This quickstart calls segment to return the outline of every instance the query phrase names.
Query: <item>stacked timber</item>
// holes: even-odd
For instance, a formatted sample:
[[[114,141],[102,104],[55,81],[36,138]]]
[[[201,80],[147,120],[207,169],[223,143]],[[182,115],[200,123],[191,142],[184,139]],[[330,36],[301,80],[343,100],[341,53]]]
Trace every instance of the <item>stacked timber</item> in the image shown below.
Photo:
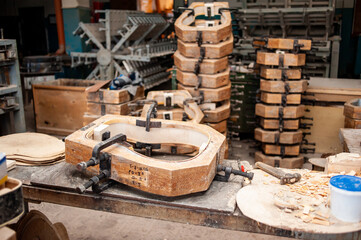
[[[83,126],[85,126],[102,116],[107,114],[120,115],[128,115],[132,110],[129,105],[140,99],[144,98],[144,86],[132,86],[130,91],[126,89],[116,90],[109,90],[108,87],[110,81],[102,81],[86,90],[87,106],[87,110],[84,114],[83,119]],[[133,94],[129,93],[132,92]]]
[[[229,8],[228,3],[224,2],[205,3],[199,2],[193,2],[188,10],[184,11],[175,23],[175,29],[178,40],[178,49],[174,55],[174,61],[177,68],[176,77],[178,81],[178,89],[183,90],[187,90],[191,95],[193,99],[197,100],[205,116],[203,122],[212,127],[223,134],[227,134],[227,120],[230,115],[230,95],[231,91],[230,72],[228,62],[228,55],[232,53],[233,47],[233,38],[231,26],[231,16],[229,11],[224,9]]]
[[[301,167],[304,161],[303,157],[300,153],[303,134],[300,128],[300,119],[304,116],[305,110],[305,106],[301,104],[301,94],[305,92],[307,87],[307,80],[302,79],[302,71],[301,67],[305,65],[306,54],[303,52],[311,49],[311,40],[299,40],[287,39],[269,38],[255,41],[254,45],[260,48],[257,53],[257,62],[260,66],[260,79],[261,103],[256,103],[256,114],[260,119],[260,127],[255,129],[255,139],[262,143],[262,152],[256,152],[255,157],[255,161],[261,161],[272,166],[290,168],[297,168]]]
[[[344,114],[345,118],[344,127],[346,128],[361,129],[361,99],[357,98],[358,99],[353,99],[346,102],[344,106]]]

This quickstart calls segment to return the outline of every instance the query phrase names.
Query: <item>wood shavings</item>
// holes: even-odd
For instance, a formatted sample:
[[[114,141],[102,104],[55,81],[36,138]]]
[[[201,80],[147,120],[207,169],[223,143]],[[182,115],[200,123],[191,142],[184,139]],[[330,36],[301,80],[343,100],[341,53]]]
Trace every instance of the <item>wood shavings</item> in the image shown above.
[[[311,217],[306,215],[302,215],[304,216],[301,216],[302,221],[308,223],[312,221],[314,219]]]
[[[310,212],[310,207],[309,206],[305,206],[303,209],[303,214],[308,215]]]
[[[329,221],[325,220],[321,220],[317,219],[313,218],[315,219],[312,219],[311,223],[321,225],[329,226],[330,225]]]
[[[281,209],[287,208],[289,209],[296,210],[300,208],[296,205],[292,203],[286,202],[279,199],[275,199],[274,204],[276,206]]]
[[[347,175],[354,176],[356,175],[356,172],[353,170],[348,173],[347,174]]]
[[[292,213],[293,212],[292,209],[286,208],[285,207],[284,212],[288,213]]]

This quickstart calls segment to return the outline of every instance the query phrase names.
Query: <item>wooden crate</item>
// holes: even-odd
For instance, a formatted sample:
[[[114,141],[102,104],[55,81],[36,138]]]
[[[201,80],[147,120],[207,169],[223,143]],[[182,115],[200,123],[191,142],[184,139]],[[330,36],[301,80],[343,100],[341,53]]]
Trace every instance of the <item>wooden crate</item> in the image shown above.
[[[86,95],[85,91],[88,86],[94,85],[97,81],[92,80],[62,79],[36,84],[33,84],[34,107],[35,111],[36,127],[38,132],[61,135],[68,135],[79,129],[83,126],[83,116],[86,111],[87,106]]]

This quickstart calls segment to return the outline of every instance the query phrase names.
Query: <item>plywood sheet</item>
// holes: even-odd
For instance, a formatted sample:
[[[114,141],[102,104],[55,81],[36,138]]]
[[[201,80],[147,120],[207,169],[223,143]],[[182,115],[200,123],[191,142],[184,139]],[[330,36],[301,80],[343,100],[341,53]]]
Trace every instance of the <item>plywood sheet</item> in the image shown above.
[[[313,121],[305,120],[301,121],[304,123],[313,123],[309,130],[304,130],[304,132],[311,132],[311,135],[306,135],[305,139],[312,143],[316,143],[315,150],[318,153],[337,153],[342,152],[342,146],[339,140],[339,131],[344,125],[343,106],[326,106],[328,107],[320,106],[306,106],[311,111],[305,113],[305,117],[309,117],[313,118]]]

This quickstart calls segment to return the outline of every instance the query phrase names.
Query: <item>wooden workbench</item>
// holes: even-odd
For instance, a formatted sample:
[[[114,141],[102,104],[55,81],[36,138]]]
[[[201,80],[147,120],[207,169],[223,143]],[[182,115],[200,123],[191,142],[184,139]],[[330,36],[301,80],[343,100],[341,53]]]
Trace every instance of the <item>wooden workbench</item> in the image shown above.
[[[235,195],[241,187],[240,181],[236,177],[230,178],[231,182],[222,182],[214,181],[206,192],[199,193],[181,197],[169,198],[148,194],[121,184],[117,184],[100,195],[89,192],[82,194],[78,194],[75,190],[75,188],[89,179],[89,175],[77,171],[75,166],[63,162],[52,166],[32,167],[18,167],[9,173],[10,176],[19,179],[23,181],[23,193],[26,201],[35,203],[46,202],[75,207],[97,210],[142,217],[204,226],[218,228],[268,234],[280,236],[303,238],[307,239],[356,239],[360,237],[360,233],[355,237],[354,233],[339,235],[322,235],[288,231],[271,227],[257,222],[251,219],[246,217],[241,213],[236,205]],[[228,163],[229,166],[235,163]]]

